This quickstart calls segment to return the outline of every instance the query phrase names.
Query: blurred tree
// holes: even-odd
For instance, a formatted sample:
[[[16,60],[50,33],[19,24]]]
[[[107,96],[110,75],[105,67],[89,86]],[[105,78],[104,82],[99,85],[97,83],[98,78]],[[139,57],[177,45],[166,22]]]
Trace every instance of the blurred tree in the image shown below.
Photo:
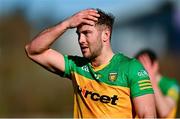
[[[60,81],[61,77],[55,76],[44,70],[35,65],[27,58],[24,49],[24,44],[30,40],[31,27],[26,20],[23,15],[22,10],[16,10],[14,13],[7,17],[1,18],[0,27],[0,87],[0,117],[6,117],[4,118],[11,117],[72,117],[73,104],[71,82],[66,79]]]

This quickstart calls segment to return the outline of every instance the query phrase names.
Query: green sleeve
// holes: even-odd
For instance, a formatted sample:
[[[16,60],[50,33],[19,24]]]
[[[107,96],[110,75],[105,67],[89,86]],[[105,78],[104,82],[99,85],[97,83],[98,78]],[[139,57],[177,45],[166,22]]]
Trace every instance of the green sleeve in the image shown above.
[[[128,76],[129,74],[128,78],[130,83],[131,97],[134,97],[132,98],[140,96],[147,94],[153,94],[154,92],[152,88],[152,84],[151,83],[147,72],[139,61],[135,59],[132,59],[132,60],[129,65],[129,69]]]
[[[76,72],[79,68],[80,70],[82,66],[88,63],[87,62],[83,57],[76,56],[72,56],[64,55],[65,66],[65,70],[63,74],[59,76],[65,77],[68,78],[72,79],[71,78],[71,76],[72,72]]]
[[[159,82],[158,81],[158,85],[160,89],[163,94],[163,95],[168,96],[175,100],[176,101],[178,101],[179,95],[179,85],[177,80],[175,79],[170,78],[168,77],[162,76]]]
[[[65,69],[65,71],[64,72],[59,74],[61,77],[70,78],[71,78],[71,72],[73,65],[73,57],[72,59],[73,56],[64,55]]]
[[[170,87],[167,93],[167,97],[168,96],[172,98],[176,101],[178,101],[179,95],[179,89],[178,84],[174,82]]]
[[[69,60],[67,55],[64,55],[65,67],[65,69],[63,77],[70,78],[71,70],[71,64],[72,64],[70,60]]]

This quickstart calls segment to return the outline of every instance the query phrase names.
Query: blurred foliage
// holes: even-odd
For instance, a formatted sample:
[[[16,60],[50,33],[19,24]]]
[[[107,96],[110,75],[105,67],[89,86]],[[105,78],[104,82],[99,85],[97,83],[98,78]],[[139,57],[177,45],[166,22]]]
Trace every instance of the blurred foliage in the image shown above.
[[[24,49],[25,44],[30,41],[30,33],[32,29],[20,13],[13,14],[14,15],[1,19],[0,26],[0,84],[0,117],[72,117],[73,103],[73,98],[71,81],[52,74],[45,70],[28,59],[26,56]]]

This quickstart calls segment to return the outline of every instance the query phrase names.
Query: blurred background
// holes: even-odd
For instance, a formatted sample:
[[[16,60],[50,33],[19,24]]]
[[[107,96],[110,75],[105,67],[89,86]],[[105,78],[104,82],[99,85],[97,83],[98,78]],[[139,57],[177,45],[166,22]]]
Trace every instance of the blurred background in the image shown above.
[[[180,0],[113,0],[109,1],[99,0],[55,0],[0,0],[0,78],[0,117],[69,117],[73,117],[73,91],[71,81],[56,75],[50,73],[31,61],[26,56],[24,49],[25,44],[27,43],[41,31],[46,28],[54,25],[80,10],[88,8],[99,8],[107,12],[113,13],[116,18],[112,38],[112,45],[114,52],[121,52],[132,58],[139,50],[146,48],[151,48],[158,54],[160,61],[161,72],[167,76],[175,78],[180,82],[180,4]],[[67,31],[61,38],[54,43],[52,47],[64,54],[81,55],[77,40],[77,36],[74,29]],[[180,117],[180,108],[177,113],[177,117]]]

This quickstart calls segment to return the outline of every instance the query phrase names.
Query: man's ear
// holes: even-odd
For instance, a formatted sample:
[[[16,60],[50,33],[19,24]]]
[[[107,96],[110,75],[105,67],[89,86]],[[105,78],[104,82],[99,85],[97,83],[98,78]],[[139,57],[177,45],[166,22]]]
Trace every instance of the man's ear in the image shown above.
[[[102,38],[104,42],[106,42],[110,40],[110,30],[107,28],[105,28],[102,33]]]

